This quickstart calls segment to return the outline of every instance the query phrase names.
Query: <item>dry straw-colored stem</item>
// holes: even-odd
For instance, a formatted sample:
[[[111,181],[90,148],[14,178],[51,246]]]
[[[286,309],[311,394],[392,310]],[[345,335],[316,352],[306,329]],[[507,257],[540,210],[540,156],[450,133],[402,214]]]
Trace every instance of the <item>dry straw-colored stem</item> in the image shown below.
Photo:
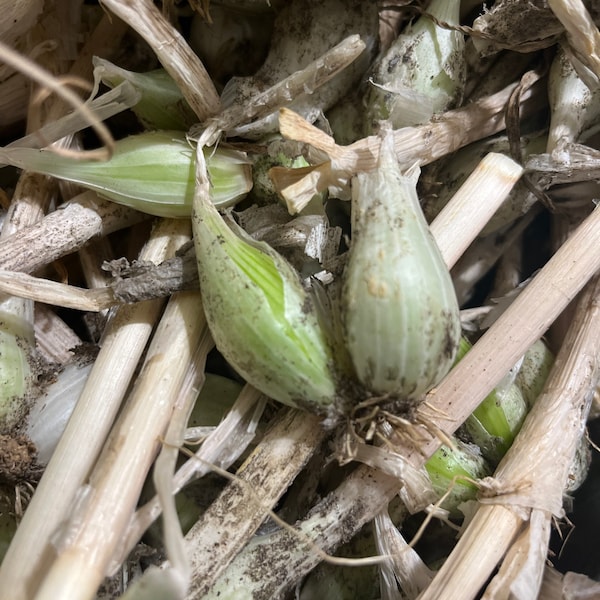
[[[254,434],[250,426],[254,419],[251,413],[256,409],[257,403],[261,397],[261,393],[247,383],[232,408],[220,424],[206,439],[199,450],[176,472],[172,482],[172,493],[176,494],[190,481],[196,477],[200,477],[211,471],[212,464],[225,470],[243,453]],[[124,561],[129,553],[148,528],[161,514],[161,507],[158,497],[154,497],[137,511],[127,531],[127,539],[122,548],[120,562]],[[227,457],[225,461],[223,455]]]
[[[180,292],[171,298],[151,343],[141,372],[123,413],[112,431],[108,442],[92,473],[80,499],[80,504],[66,526],[65,535],[58,543],[58,555],[42,581],[36,597],[40,600],[61,598],[82,599],[94,598],[98,587],[110,567],[113,555],[117,553],[125,531],[133,513],[143,484],[160,444],[160,437],[165,433],[190,363],[207,329],[198,292]]]
[[[177,84],[186,100],[201,122],[218,112],[220,107],[220,100],[211,79],[198,57],[191,49],[183,37],[163,16],[153,3],[146,0],[103,0],[103,5],[126,22],[146,40],[163,66]]]
[[[556,360],[543,391],[526,420],[519,434],[488,485],[493,494],[483,496],[481,505],[469,526],[425,593],[421,596],[422,600],[433,600],[443,594],[458,600],[475,598],[504,555],[508,552],[500,570],[489,586],[486,598],[506,597],[509,589],[515,598],[537,598],[543,576],[552,518],[562,516],[563,491],[567,482],[568,472],[584,429],[592,397],[600,379],[600,350],[597,343],[600,336],[600,281],[597,277],[579,302],[577,314]]]
[[[0,270],[0,291],[11,294],[18,297],[68,308],[96,312],[106,309],[115,304],[114,296],[110,288],[83,289],[49,280],[35,277],[22,273]]]
[[[206,593],[262,522],[267,514],[324,439],[326,433],[318,417],[294,410],[281,409],[277,420],[256,449],[237,472],[240,481],[232,481],[185,537],[193,574],[189,598],[200,598]],[[247,485],[252,486],[253,494],[248,493]],[[223,536],[225,530],[228,534]]]
[[[347,190],[352,176],[357,172],[374,170],[378,164],[381,139],[378,135],[364,138],[348,146],[338,146],[334,139],[310,124],[289,109],[281,109],[279,119],[280,131],[284,137],[306,143],[316,149],[312,161],[316,166],[291,171],[277,168],[270,170],[276,188],[288,204],[289,212],[298,212],[308,203],[314,194],[322,192],[331,186]],[[493,95],[478,100],[465,107],[444,113],[428,124],[416,127],[405,127],[394,132],[394,144],[398,161],[407,168],[415,164],[426,165],[468,144],[505,129],[505,108],[517,84],[513,84]],[[539,87],[533,86],[521,95],[520,100],[523,114],[538,107]]]
[[[438,215],[431,226],[431,231],[443,253],[446,264],[453,266],[475,237],[487,223],[524,171],[515,161],[501,154],[489,153],[478,165],[452,199]],[[465,230],[474,231],[474,235],[464,235]]]
[[[600,33],[587,9],[581,0],[548,0],[548,5],[566,29],[568,42],[579,60],[591,70],[598,80],[600,80]]]
[[[0,239],[0,269],[27,272],[32,272],[58,259],[79,249],[92,238],[104,236],[123,228],[148,219],[147,215],[121,206],[99,197],[95,192],[86,191],[65,203],[58,209],[37,222],[8,237]]]
[[[153,481],[162,510],[162,527],[164,544],[169,563],[168,578],[174,596],[178,597],[184,594],[189,585],[190,567],[185,547],[172,484],[180,448],[184,443],[186,426],[198,396],[198,390],[204,385],[206,357],[214,345],[211,334],[206,326],[201,342],[191,356],[183,382],[167,424],[163,445],[153,467]],[[120,566],[120,559],[112,561]],[[120,551],[121,543],[116,551]]]
[[[37,579],[43,572],[43,564],[55,555],[49,540],[62,521],[67,519],[77,491],[84,482],[96,460],[127,390],[164,303],[158,300],[119,308],[109,323],[103,337],[102,346],[88,381],[65,431],[39,484],[0,569],[0,599],[5,600],[25,600],[31,596],[31,590],[37,588]],[[189,236],[189,225],[182,221],[163,221],[156,229],[139,258],[145,260],[161,261],[170,256]]]

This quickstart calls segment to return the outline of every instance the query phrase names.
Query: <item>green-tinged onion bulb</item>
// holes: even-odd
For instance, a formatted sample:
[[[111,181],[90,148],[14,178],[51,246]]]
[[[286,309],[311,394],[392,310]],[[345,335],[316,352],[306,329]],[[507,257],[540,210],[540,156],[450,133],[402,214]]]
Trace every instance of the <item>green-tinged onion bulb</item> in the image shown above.
[[[491,475],[492,470],[480,452],[477,446],[465,443],[455,438],[453,449],[443,445],[432,455],[425,465],[435,492],[440,498],[450,490],[449,494],[441,506],[455,515],[458,511],[460,504],[466,501],[475,499],[478,489],[474,481]]]
[[[528,350],[521,361],[510,370],[502,381],[498,384],[465,421],[461,427],[462,435],[479,447],[483,456],[494,466],[498,464],[512,444],[522,426],[525,419],[543,388],[553,362],[553,355],[542,340],[538,340]],[[464,337],[460,345],[457,361],[463,358],[472,346]]]
[[[67,180],[96,191],[102,196],[118,203],[152,215],[175,218],[189,217],[191,213],[195,179],[195,152],[182,132],[168,131],[155,131],[128,137],[116,142],[113,157],[105,162],[88,160],[80,161],[58,155],[51,151],[26,148],[0,148],[0,160],[17,167]],[[212,188],[211,197],[217,206],[230,206],[245,196],[252,186],[251,168],[245,153],[227,149],[211,149],[206,149],[206,157]]]
[[[464,90],[465,75],[464,38],[463,33],[437,25],[428,15],[450,25],[459,25],[460,0],[433,0],[428,7],[428,14],[422,16],[404,30],[379,60],[373,69],[372,82],[365,99],[368,132],[372,129],[373,122],[388,120],[394,128],[417,125],[429,121],[433,115],[453,107],[459,102]]]
[[[513,442],[523,423],[528,411],[527,405],[519,389],[514,383],[504,386],[500,385],[490,393],[467,419],[461,428],[468,434],[468,438],[480,448],[483,455],[494,465],[498,464]]]
[[[344,276],[342,303],[345,337],[358,379],[374,393],[398,395],[407,398],[416,398],[430,389],[446,374],[452,365],[460,339],[459,309],[450,274],[421,211],[416,191],[418,171],[415,167],[407,174],[402,173],[394,155],[392,138],[389,134],[383,140],[378,168],[372,172],[359,174],[352,182],[352,243]]]
[[[316,413],[333,416],[336,410],[336,385],[332,370],[333,358],[328,342],[316,315],[311,297],[303,287],[296,272],[285,260],[267,244],[255,241],[233,222],[228,225],[207,198],[198,198],[194,200],[193,229],[204,309],[216,346],[235,369],[252,385],[272,398],[289,406],[303,408]]]
[[[34,377],[31,366],[32,352],[34,341],[26,321],[13,313],[6,307],[11,299],[3,301],[0,313],[0,434],[10,434],[14,427],[22,422],[26,414],[28,406],[28,399]]]
[[[523,357],[523,361],[515,379],[515,383],[520,390],[527,404],[529,411],[542,391],[554,362],[554,356],[544,341],[540,339],[533,344],[527,351]]]

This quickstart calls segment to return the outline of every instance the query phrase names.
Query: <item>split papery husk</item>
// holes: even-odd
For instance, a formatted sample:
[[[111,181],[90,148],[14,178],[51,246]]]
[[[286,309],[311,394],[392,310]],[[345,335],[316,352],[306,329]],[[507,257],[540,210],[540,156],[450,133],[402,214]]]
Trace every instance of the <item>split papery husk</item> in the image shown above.
[[[316,194],[327,190],[335,197],[346,200],[350,199],[349,185],[352,176],[361,171],[371,171],[378,165],[381,140],[377,135],[359,140],[348,146],[339,146],[332,137],[308,123],[290,109],[281,109],[279,115],[279,126],[282,135],[286,138],[306,143],[313,148],[308,157],[313,166],[298,169],[272,168],[269,173],[279,194],[286,202],[289,211],[293,214],[302,210]],[[503,130],[505,126],[504,108],[516,86],[512,85],[493,95],[476,101],[463,108],[453,110],[442,114],[430,123],[421,126],[404,128],[394,131],[394,145],[397,159],[403,168],[428,164],[468,144]],[[541,88],[534,86],[525,91],[520,97],[522,116],[535,109]]]
[[[600,151],[582,144],[569,143],[558,148],[551,154],[539,154],[530,156],[526,163],[526,167],[531,181],[541,189],[546,190],[555,185],[579,182],[600,181]]]
[[[404,484],[399,493],[401,499],[411,513],[417,513],[436,501],[436,495],[432,486],[429,476],[424,468],[417,469],[391,448],[387,446],[375,446],[362,443],[357,443],[352,450],[352,459],[356,462],[360,462],[394,477]]]
[[[597,86],[600,74],[600,61],[598,49],[600,45],[600,36],[594,22],[600,20],[600,11],[591,3],[591,15],[581,0],[555,0],[547,2],[548,6],[539,6],[529,0],[505,0],[495,3],[493,7],[475,20],[473,26],[474,33],[473,42],[483,56],[489,55],[504,49],[508,49],[520,52],[532,52],[552,46],[565,34],[569,45],[569,53],[573,65],[582,78],[591,87]]]
[[[338,0],[293,0],[276,17],[269,54],[262,66],[253,76],[245,78],[232,78],[223,90],[222,101],[224,106],[243,105],[253,101],[255,96],[299,70],[304,68],[346,37],[358,34],[366,46],[366,50],[360,58],[336,76],[334,80],[312,93],[302,93],[291,102],[293,107],[311,123],[346,94],[366,69],[376,50],[378,27],[378,14],[375,5],[357,0],[342,2]],[[244,122],[234,129],[229,130],[230,135],[256,139],[277,130],[277,116],[276,112],[255,123]],[[303,19],[309,10],[312,17],[308,20]],[[286,55],[286,62],[280,59]]]
[[[582,574],[571,572],[563,574],[548,565],[545,570],[539,597],[540,600],[590,600],[600,596],[600,582],[594,580]]]
[[[306,214],[292,218],[282,205],[278,204],[263,207],[253,206],[241,212],[236,213],[236,218],[240,224],[254,239],[264,241],[281,252],[290,260],[289,251],[297,249],[303,252],[304,260],[313,259],[325,266],[334,260],[338,252],[342,232],[340,227],[331,227],[326,214]],[[302,266],[296,261],[292,262],[302,274]]]
[[[523,52],[531,52],[543,49],[555,44],[565,29],[549,8],[540,7],[529,0],[503,0],[494,3],[493,7],[487,10],[474,21],[473,27],[474,31],[473,42],[481,55],[486,56],[507,49]]]
[[[387,587],[392,596],[397,590],[398,584],[409,599],[416,599],[420,592],[427,587],[433,578],[433,574],[414,549],[408,544],[391,519],[388,513],[385,509],[374,518],[374,536],[379,553],[384,556],[391,556],[390,560],[380,565],[382,584],[382,588]]]

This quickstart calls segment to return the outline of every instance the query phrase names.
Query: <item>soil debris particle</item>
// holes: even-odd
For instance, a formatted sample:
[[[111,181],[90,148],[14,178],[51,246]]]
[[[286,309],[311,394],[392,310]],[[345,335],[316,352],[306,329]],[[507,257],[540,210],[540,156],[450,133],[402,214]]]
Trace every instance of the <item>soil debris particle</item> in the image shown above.
[[[0,480],[9,483],[15,483],[30,478],[32,469],[35,463],[37,452],[36,448],[29,438],[23,435],[19,435],[14,437],[2,434],[0,437]]]

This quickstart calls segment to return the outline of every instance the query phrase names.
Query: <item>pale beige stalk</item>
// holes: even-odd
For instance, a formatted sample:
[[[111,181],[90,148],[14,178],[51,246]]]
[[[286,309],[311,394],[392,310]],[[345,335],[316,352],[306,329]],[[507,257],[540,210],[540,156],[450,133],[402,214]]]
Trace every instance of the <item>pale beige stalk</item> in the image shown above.
[[[299,212],[314,195],[331,187],[340,197],[349,199],[349,181],[356,172],[373,170],[378,163],[381,138],[374,136],[362,139],[348,146],[338,146],[334,139],[305,121],[298,115],[287,109],[281,109],[279,118],[280,130],[284,137],[306,143],[316,148],[311,159],[315,166],[292,170],[272,169],[270,173],[276,188],[285,200],[291,213]],[[394,132],[394,144],[398,161],[407,168],[415,164],[423,165],[428,164],[468,144],[503,130],[505,126],[504,108],[516,84],[512,84],[496,94],[476,101],[465,107],[443,113],[431,123],[416,127],[405,127]],[[536,105],[540,90],[533,88],[521,95],[522,114],[527,114],[527,108]]]
[[[85,311],[99,312],[115,304],[114,296],[110,288],[84,289],[41,278],[33,277],[24,273],[0,270],[0,292],[9,293],[16,297],[68,308]]]
[[[70,327],[65,324],[50,307],[42,304],[34,306],[34,327],[36,343],[36,348],[48,362],[52,362],[60,364],[65,364],[71,360],[73,356],[72,349],[81,344],[81,340]]]
[[[523,173],[522,167],[506,156],[490,152],[478,165],[451,200],[437,216],[430,228],[440,248],[444,248],[443,256],[447,264],[453,265],[464,252],[470,243],[487,223]],[[466,235],[464,230],[475,230],[475,235]]]
[[[267,513],[281,496],[324,438],[326,434],[319,417],[295,410],[282,408],[270,430],[237,472],[239,480],[231,482],[186,536],[186,545],[192,569],[192,585],[187,598],[202,598],[263,521]],[[228,532],[227,536],[222,535],[224,531]]]
[[[89,379],[65,431],[39,484],[0,569],[0,599],[5,600],[26,600],[37,585],[37,578],[43,575],[42,565],[54,555],[49,539],[61,522],[67,518],[76,493],[87,477],[104,443],[163,305],[163,301],[155,300],[121,308],[115,313],[104,334],[102,346]],[[155,230],[152,237],[140,255],[141,259],[159,262],[172,255],[189,234],[189,225],[182,221],[164,221]]]
[[[36,596],[37,600],[68,598],[72,600],[94,598],[98,587],[111,565],[113,555],[117,553],[125,531],[136,506],[142,486],[159,448],[160,438],[167,429],[191,360],[207,329],[198,292],[180,292],[172,297],[167,306],[148,350],[144,364],[124,411],[112,431],[109,439],[83,491],[80,504],[67,524],[62,537],[57,543],[58,556],[43,579]]]
[[[79,249],[93,237],[105,236],[115,231],[145,220],[148,216],[101,198],[93,191],[86,191],[65,203],[59,208],[35,223],[19,230],[18,234],[0,238],[0,269],[13,271],[32,272],[58,259]]]
[[[582,0],[548,0],[548,5],[565,28],[569,44],[579,60],[592,71],[598,81],[600,77],[600,33]]]
[[[180,448],[184,444],[185,432],[190,415],[205,379],[204,372],[207,354],[214,346],[209,330],[205,327],[203,337],[196,350],[191,356],[187,371],[164,436],[164,443],[153,467],[153,481],[162,510],[162,527],[164,544],[169,566],[166,570],[161,571],[156,567],[146,572],[134,585],[139,585],[142,589],[146,582],[151,582],[156,578],[163,581],[162,586],[168,586],[172,598],[183,597],[188,589],[191,570],[187,555],[172,484]],[[133,591],[132,586],[128,591]]]
[[[544,388],[515,441],[492,478],[485,482],[482,503],[469,527],[420,600],[433,600],[443,594],[458,600],[474,598],[507,552],[499,572],[490,583],[484,598],[494,600],[513,598],[524,600],[538,596],[546,560],[552,517],[562,517],[563,494],[570,466],[580,439],[583,434],[592,396],[600,378],[600,353],[597,342],[600,336],[600,280],[596,279],[581,299],[576,319],[571,327]]]
[[[254,436],[256,427],[258,423],[258,416],[253,415],[262,396],[260,392],[247,383],[232,408],[217,427],[211,432],[193,457],[186,461],[175,474],[172,481],[172,494],[178,493],[186,483],[211,471],[213,465],[226,470],[244,451]],[[137,510],[127,532],[127,539],[122,548],[119,563],[123,562],[147,529],[161,513],[161,507],[157,496]]]
[[[220,101],[211,79],[198,57],[191,49],[183,37],[164,17],[156,6],[148,0],[103,0],[102,4],[128,24],[147,41],[163,66],[177,84],[188,103],[201,121],[219,111]]]

